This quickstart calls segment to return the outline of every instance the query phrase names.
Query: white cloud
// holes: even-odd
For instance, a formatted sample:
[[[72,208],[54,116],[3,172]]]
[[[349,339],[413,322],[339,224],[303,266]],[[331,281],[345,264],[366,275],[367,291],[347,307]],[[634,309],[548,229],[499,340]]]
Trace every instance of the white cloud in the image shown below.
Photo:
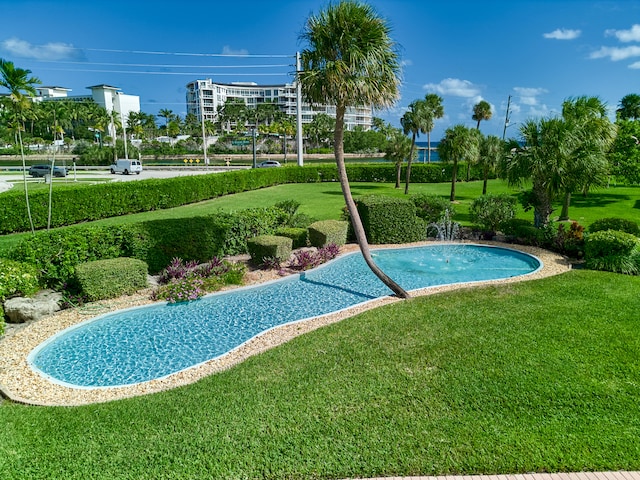
[[[635,62],[631,64],[630,63],[629,68],[634,69],[640,69],[640,62]]]
[[[629,46],[624,48],[616,47],[602,47],[598,50],[591,53],[590,58],[594,59],[601,58],[609,57],[611,61],[616,61],[623,60],[628,58],[640,56],[640,46]]]
[[[578,38],[581,34],[581,30],[563,29],[557,29],[552,32],[543,34],[543,37],[548,39],[565,40],[572,40]]]
[[[620,30],[610,29],[605,31],[605,36],[612,36],[616,37],[620,41],[625,43],[628,42],[640,42],[640,24],[635,24],[628,30]]]
[[[539,104],[537,97],[549,92],[543,88],[519,87],[514,87],[514,90],[519,97],[520,103],[530,106],[535,106]]]
[[[0,48],[13,56],[24,58],[30,58],[38,60],[54,60],[79,59],[83,57],[83,53],[72,45],[63,43],[48,43],[44,45],[33,45],[27,41],[16,38],[10,38],[0,43]]]
[[[248,55],[248,50],[244,49],[234,49],[229,46],[225,45],[222,50],[222,54],[225,55],[239,55],[241,56]]]
[[[402,67],[411,66],[413,65],[413,61],[410,59],[406,59],[401,61],[401,65]]]
[[[467,98],[471,98],[479,95],[480,91],[480,88],[469,81],[465,80],[451,78],[447,78],[436,84],[425,84],[423,88],[429,91],[433,91],[441,95],[449,95]]]

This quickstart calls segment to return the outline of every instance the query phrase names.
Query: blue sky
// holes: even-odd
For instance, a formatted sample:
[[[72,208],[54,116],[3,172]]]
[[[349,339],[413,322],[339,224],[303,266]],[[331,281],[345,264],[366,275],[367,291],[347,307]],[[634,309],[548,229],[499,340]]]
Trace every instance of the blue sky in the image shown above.
[[[459,123],[476,126],[471,118],[473,105],[483,99],[493,106],[493,118],[481,124],[482,133],[502,136],[508,99],[511,95],[511,123],[506,136],[517,136],[517,124],[529,118],[557,115],[566,98],[584,95],[599,96],[614,111],[623,95],[640,92],[640,0],[595,1],[587,0],[372,0],[368,2],[389,22],[404,65],[400,100],[393,108],[375,113],[396,127],[409,102],[435,92],[443,98],[445,117],[437,121],[431,140],[440,140],[446,128]],[[185,115],[185,85],[196,79],[211,78],[216,82],[253,81],[263,85],[292,81],[296,53],[306,46],[298,39],[307,17],[327,5],[327,1],[297,0],[191,1],[187,2],[165,1],[143,2],[114,0],[107,2],[0,0],[3,19],[0,35],[0,57],[30,71],[46,85],[71,88],[70,95],[89,94],[88,86],[106,84],[121,88],[124,93],[141,96],[141,111],[156,114],[161,108]]]

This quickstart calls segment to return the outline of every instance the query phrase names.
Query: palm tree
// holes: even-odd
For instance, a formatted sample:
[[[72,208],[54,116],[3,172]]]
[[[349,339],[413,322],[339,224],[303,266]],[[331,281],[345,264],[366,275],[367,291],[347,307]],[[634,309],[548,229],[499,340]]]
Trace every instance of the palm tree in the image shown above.
[[[172,110],[168,109],[160,109],[158,113],[158,116],[165,119],[165,131],[167,127],[169,122],[169,121],[173,119],[175,115],[174,114]]]
[[[347,105],[371,105],[377,108],[387,107],[393,104],[399,96],[400,66],[399,57],[394,44],[390,37],[390,28],[385,20],[378,16],[371,6],[352,0],[345,0],[330,5],[318,14],[309,16],[300,38],[308,43],[308,48],[301,53],[302,67],[299,78],[306,99],[315,104],[336,104],[336,119],[334,135],[334,150],[340,183],[356,238],[365,261],[374,274],[398,296],[404,298],[409,297],[408,293],[380,269],[373,261],[361,219],[351,193],[344,160],[344,118]]]
[[[473,106],[473,110],[472,119],[477,122],[476,128],[479,132],[480,129],[480,122],[484,120],[488,120],[492,117],[492,113],[491,106],[487,101],[482,100]],[[470,179],[470,170],[471,162],[467,163],[466,179],[467,183]]]
[[[616,126],[612,124],[607,115],[607,106],[597,97],[582,96],[577,98],[569,99],[563,101],[562,116],[574,132],[577,142],[573,151],[568,160],[563,177],[564,191],[563,206],[559,217],[560,221],[569,220],[569,215],[568,211],[573,191],[580,190],[585,194],[591,186],[599,186],[606,185],[608,167],[607,154],[616,136]]]
[[[386,145],[385,154],[385,159],[393,161],[396,167],[396,181],[395,188],[400,188],[401,168],[403,163],[414,151],[411,140],[399,129],[394,129],[390,134]]]
[[[471,129],[459,124],[446,130],[444,138],[441,141],[438,149],[441,160],[445,162],[449,162],[453,163],[450,199],[451,203],[455,201],[455,190],[457,178],[458,161],[464,161],[471,162],[476,160],[479,154],[479,132],[475,129]]]
[[[482,195],[486,195],[487,191],[488,175],[490,171],[495,169],[504,153],[504,142],[498,137],[493,135],[489,135],[481,139],[480,148],[479,162],[483,169],[483,188]]]
[[[431,145],[430,136],[434,126],[435,120],[442,118],[444,115],[444,109],[442,103],[443,99],[438,94],[426,94],[424,101],[424,105],[425,109],[423,113],[425,115],[428,147],[427,154],[427,162],[431,164]]]
[[[12,125],[16,130],[18,135],[21,153],[23,172],[23,180],[25,195],[27,213],[31,228],[33,234],[35,230],[30,207],[26,175],[26,165],[21,131],[24,129],[24,112],[32,106],[32,102],[28,98],[36,95],[36,91],[34,85],[42,83],[39,79],[31,76],[31,71],[26,69],[16,68],[12,62],[6,61],[0,58],[0,86],[9,90],[9,96],[8,107],[11,112],[11,121]]]
[[[420,133],[427,133],[428,121],[426,113],[426,108],[425,101],[421,100],[415,100],[409,104],[408,111],[404,114],[400,120],[405,135],[411,133],[411,152],[409,156],[406,170],[405,195],[409,193],[409,188],[411,169],[411,164],[414,157],[415,145],[416,138],[419,137]]]
[[[635,120],[640,119],[640,95],[636,94],[628,94],[622,98],[620,102],[619,107],[616,112],[620,119],[625,120]]]

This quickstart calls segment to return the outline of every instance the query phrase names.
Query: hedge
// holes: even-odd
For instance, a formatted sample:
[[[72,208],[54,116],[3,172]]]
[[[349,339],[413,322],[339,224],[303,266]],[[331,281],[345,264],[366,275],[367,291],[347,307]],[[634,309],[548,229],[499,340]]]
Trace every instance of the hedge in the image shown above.
[[[368,241],[373,244],[383,244],[408,243],[426,240],[426,222],[416,215],[416,208],[413,202],[408,199],[396,198],[379,195],[368,195],[355,199]]]
[[[147,286],[147,275],[148,271],[147,264],[141,260],[125,257],[120,258],[99,260],[78,265],[75,270],[75,281],[81,292],[88,301],[95,301],[117,297],[124,294],[130,294]]]
[[[76,186],[56,186],[53,190],[51,226],[58,227],[122,215],[174,207],[216,198],[220,196],[287,183],[338,182],[337,169],[333,164],[320,166],[286,167],[271,169],[254,169],[163,179],[151,179],[132,182],[112,182],[94,185]],[[10,191],[2,194],[0,206],[0,234],[29,231],[30,227],[26,213],[24,192]],[[390,163],[375,164],[351,164],[346,167],[351,182],[395,182],[395,166]],[[451,179],[452,166],[447,164],[417,164],[412,167],[412,183],[442,182]],[[29,194],[31,210],[35,228],[42,229],[47,226],[48,210],[48,191],[36,191]],[[480,178],[480,170],[474,167],[472,171],[473,178]],[[458,168],[467,168],[460,164]]]
[[[345,221],[331,220],[325,220],[312,223],[308,228],[308,237],[310,245],[318,248],[322,248],[329,244],[334,244],[338,246],[346,244],[349,223]]]
[[[636,275],[640,273],[640,239],[629,233],[611,230],[600,231],[587,235],[585,242],[585,261],[587,268],[614,272],[619,273]]]
[[[594,221],[589,227],[589,232],[594,233],[600,231],[612,230],[625,232],[636,236],[640,236],[640,226],[635,222],[631,220],[622,218],[611,217],[609,218],[604,218]]]
[[[292,239],[288,237],[269,235],[261,235],[248,240],[247,244],[247,248],[252,260],[255,264],[260,265],[267,259],[272,258],[282,262],[288,260],[292,252]]]

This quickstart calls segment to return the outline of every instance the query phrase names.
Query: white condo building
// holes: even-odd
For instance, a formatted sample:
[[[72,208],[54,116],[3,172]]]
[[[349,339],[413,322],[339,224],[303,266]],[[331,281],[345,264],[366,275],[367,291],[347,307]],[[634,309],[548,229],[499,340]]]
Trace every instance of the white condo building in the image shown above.
[[[210,79],[192,81],[187,86],[186,100],[187,104],[187,112],[196,115],[198,121],[202,122],[203,114],[205,120],[216,121],[218,109],[223,106],[227,100],[241,100],[250,108],[265,102],[272,102],[285,114],[294,118],[297,114],[296,93],[296,84],[259,85],[255,83],[215,83]],[[345,113],[345,130],[353,130],[358,126],[366,130],[370,130],[372,126],[373,112],[371,105],[360,107],[348,107]],[[313,105],[303,100],[302,105],[302,124],[310,123],[316,114],[323,113],[335,118],[335,106],[321,105]]]

